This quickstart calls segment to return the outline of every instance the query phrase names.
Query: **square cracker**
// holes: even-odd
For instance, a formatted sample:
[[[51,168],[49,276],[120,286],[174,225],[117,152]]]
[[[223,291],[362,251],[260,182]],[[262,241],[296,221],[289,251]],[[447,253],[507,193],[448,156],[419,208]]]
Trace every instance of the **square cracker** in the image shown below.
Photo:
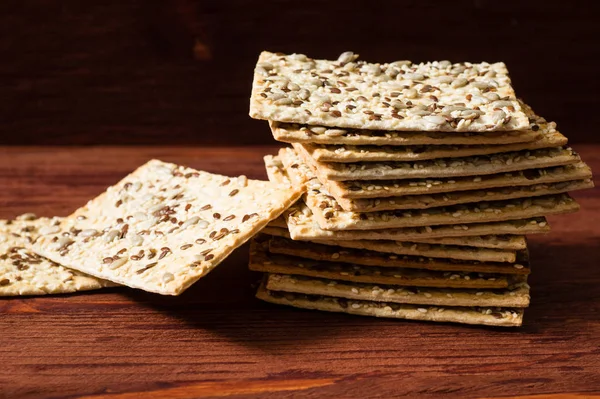
[[[546,233],[551,229],[544,217],[538,217],[495,222],[431,226],[425,226],[409,228],[371,230],[331,231],[324,230],[320,227],[315,216],[312,211],[303,201],[299,201],[288,209],[284,214],[291,238],[295,240],[358,240],[362,239],[407,241],[414,240],[436,238],[462,237],[486,235],[516,235]],[[270,180],[278,183],[291,181],[287,173],[283,168],[283,164],[278,157],[269,157],[264,159],[268,175]]]
[[[403,241],[391,240],[396,242],[411,243],[421,243],[432,244],[453,245],[477,248],[503,249],[508,250],[519,250],[526,249],[527,244],[524,236],[520,235],[486,235],[484,236],[454,237],[436,238],[426,238],[414,239],[411,241]],[[269,225],[262,230],[262,233],[278,237],[291,238],[291,235],[287,227],[273,226]],[[329,242],[338,244],[341,240],[333,240]]]
[[[427,160],[445,158],[454,158],[494,154],[501,153],[564,146],[568,141],[566,137],[556,130],[556,126],[554,122],[549,123],[543,118],[536,115],[528,107],[523,104],[527,109],[531,129],[536,127],[542,136],[537,140],[523,143],[514,143],[495,145],[476,145],[472,143],[468,145],[442,145],[438,144],[417,146],[371,145],[328,145],[308,143],[296,145],[301,146],[314,160],[322,162],[374,162]]]
[[[259,119],[329,126],[383,130],[426,131],[470,131],[477,132],[505,130],[525,130],[529,125],[528,120],[515,96],[506,67],[503,63],[453,64],[447,61],[416,64],[406,61],[381,64],[373,64],[355,60],[355,55],[345,52],[337,61],[315,60],[300,54],[287,55],[262,52],[255,69],[250,106],[250,116]]]
[[[384,145],[407,146],[434,145],[493,145],[530,142],[537,140],[541,137],[539,130],[509,131],[475,133],[471,132],[420,132],[380,131],[360,129],[343,129],[339,128],[269,121],[270,127],[275,140],[287,143],[305,143],[335,145]]]
[[[116,286],[114,283],[86,275],[86,274],[67,268],[32,252],[28,248],[37,237],[40,230],[47,231],[58,227],[60,223],[60,218],[37,218],[31,214],[9,221],[0,221],[0,296],[23,296],[30,295],[63,294]]]
[[[494,222],[520,219],[577,212],[579,208],[578,203],[567,194],[551,195],[529,198],[500,201],[486,201],[469,204],[419,210],[391,211],[385,211],[361,213],[344,211],[324,193],[316,193],[311,189],[312,195],[306,197],[306,202],[313,212],[320,227],[326,230],[364,230],[443,225]]]
[[[552,183],[543,183],[526,186],[507,187],[476,190],[426,195],[403,196],[366,199],[350,199],[338,198],[333,195],[340,206],[346,211],[361,212],[369,212],[408,209],[425,209],[464,204],[474,203],[482,201],[498,201],[558,194],[585,189],[593,188],[595,183],[590,179],[575,180]]]
[[[292,181],[307,181],[308,192],[304,195],[304,200],[315,216],[320,228],[327,230],[359,230],[382,229],[450,224],[461,224],[502,221],[573,212],[578,210],[579,206],[568,194],[548,195],[531,198],[522,198],[499,201],[485,201],[462,205],[457,205],[427,209],[412,209],[400,211],[356,212],[345,211],[316,178],[308,168],[301,168],[300,164],[289,165],[287,172]],[[283,163],[287,166],[286,161],[287,157],[285,152],[280,152]]]
[[[397,303],[354,300],[325,296],[281,292],[268,290],[263,282],[259,288],[256,297],[267,302],[307,309],[345,313],[358,315],[413,320],[461,323],[479,325],[513,327],[522,325],[523,309],[515,308],[475,307],[443,307],[422,305],[402,304]]]
[[[578,154],[570,148],[564,148],[560,147],[535,150],[504,153],[492,155],[442,159],[410,162],[371,162],[341,163],[319,162],[310,156],[301,145],[293,144],[294,149],[309,166],[314,169],[319,178],[323,181],[330,180],[337,181],[360,180],[392,180],[460,177],[465,176],[479,176],[566,165],[580,162],[581,160]]]
[[[302,188],[262,181],[250,180],[243,176],[235,178],[208,173],[155,160],[151,160],[69,217],[61,224],[59,232],[40,236],[33,247],[36,252],[66,266],[135,288],[162,294],[177,295],[215,267],[233,251],[278,216],[300,197]]]
[[[339,198],[327,191],[328,184],[324,184],[316,177],[311,168],[300,159],[295,152],[290,149],[280,149],[279,157],[286,168],[288,176],[295,182],[306,184],[311,188],[306,197],[310,197],[315,189],[328,193],[343,210],[354,212],[370,212],[390,210],[425,209],[486,201],[498,201],[555,194],[595,187],[591,179],[534,184],[527,186],[522,186],[485,189],[426,195],[411,195],[395,197],[387,197],[364,200],[358,200]]]
[[[530,288],[524,277],[507,289],[501,290],[481,290],[429,288],[382,286],[360,283],[350,283],[342,281],[319,279],[300,276],[273,274],[268,274],[266,282],[266,288],[271,291],[298,293],[309,295],[318,295],[356,300],[437,306],[490,307],[524,308],[528,306],[530,301]]]
[[[322,229],[309,207],[303,203],[292,206],[286,213],[288,220],[288,228],[292,239],[297,240],[378,240],[415,241],[420,239],[465,237],[486,235],[511,234],[521,235],[546,233],[550,231],[550,227],[545,217],[538,217],[504,221],[466,224],[440,225],[370,230],[342,230],[334,231]]]
[[[333,254],[337,253],[346,249],[364,250],[372,252],[388,254],[405,255],[411,256],[460,260],[490,262],[515,262],[517,257],[515,250],[480,248],[438,244],[419,243],[385,240],[346,240],[316,241],[312,244],[307,242],[297,241],[280,237],[271,239],[270,243],[271,253],[273,247],[280,248],[314,247],[315,252],[322,250],[334,250]]]
[[[249,267],[252,271],[283,274],[301,275],[310,277],[332,279],[356,282],[409,286],[459,288],[488,288],[492,289],[508,287],[516,276],[511,274],[482,273],[462,271],[445,271],[424,269],[384,266],[368,266],[346,263],[326,261],[316,261],[304,258],[268,253],[268,243],[264,237],[258,237],[251,240]]]
[[[448,178],[393,180],[367,180],[345,181],[334,181],[322,179],[317,172],[317,176],[331,194],[337,198],[358,200],[363,199],[375,199],[416,195],[447,193],[509,187],[520,187],[538,184],[546,184],[559,183],[567,181],[591,179],[592,175],[591,169],[583,162],[568,165],[487,175]],[[311,168],[314,174],[316,169]]]
[[[276,237],[268,239],[268,253],[284,255],[326,262],[348,263],[365,266],[390,267],[396,267],[414,269],[487,273],[512,274],[526,275],[530,273],[528,255],[527,251],[519,251],[513,263],[481,260],[462,260],[449,257],[431,257],[415,255],[405,255],[367,249],[361,250],[350,247],[337,246],[333,243],[343,243],[352,241],[338,241],[325,244],[321,242],[286,241]]]

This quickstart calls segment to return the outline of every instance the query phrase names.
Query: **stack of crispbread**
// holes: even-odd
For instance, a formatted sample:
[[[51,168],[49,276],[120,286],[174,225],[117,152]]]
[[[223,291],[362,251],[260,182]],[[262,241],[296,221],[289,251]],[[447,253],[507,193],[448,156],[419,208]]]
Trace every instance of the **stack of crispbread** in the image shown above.
[[[357,56],[347,51],[335,61],[315,60],[299,54],[287,55],[262,52],[255,70],[250,109],[251,117],[268,120],[274,137],[294,147],[282,149],[276,157],[265,157],[270,180],[307,187],[304,197],[252,242],[250,269],[267,273],[257,295],[265,301],[305,308],[384,317],[505,326],[520,326],[524,308],[530,304],[527,279],[530,269],[525,234],[547,233],[550,228],[544,216],[578,211],[579,206],[566,192],[593,187],[590,170],[567,145],[567,138],[556,130],[556,125],[538,116],[515,95],[504,63],[454,64],[447,61],[416,64],[406,61],[378,64],[357,61]]]

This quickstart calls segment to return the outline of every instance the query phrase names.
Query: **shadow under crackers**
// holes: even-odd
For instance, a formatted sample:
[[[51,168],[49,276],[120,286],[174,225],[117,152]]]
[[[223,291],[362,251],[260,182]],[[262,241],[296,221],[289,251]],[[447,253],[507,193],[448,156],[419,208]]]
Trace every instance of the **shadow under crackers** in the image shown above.
[[[358,334],[375,336],[398,335],[407,337],[458,333],[470,336],[510,334],[516,340],[520,334],[525,340],[567,325],[573,334],[585,330],[587,321],[598,321],[600,314],[588,310],[600,307],[600,258],[600,253],[595,242],[577,243],[555,240],[550,244],[531,240],[532,257],[536,266],[530,279],[532,287],[532,306],[526,310],[524,326],[516,329],[381,319],[297,309],[264,303],[256,299],[254,295],[260,275],[249,271],[247,267],[247,245],[239,249],[221,265],[178,297],[167,297],[141,292],[126,292],[138,303],[164,313],[194,328],[209,329],[234,341],[275,353],[281,347],[304,346],[333,339],[344,339]]]

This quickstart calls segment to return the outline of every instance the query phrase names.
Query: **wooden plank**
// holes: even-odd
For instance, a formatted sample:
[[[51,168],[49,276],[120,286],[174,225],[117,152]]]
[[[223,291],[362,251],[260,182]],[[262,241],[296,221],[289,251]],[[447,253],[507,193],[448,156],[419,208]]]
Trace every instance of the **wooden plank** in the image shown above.
[[[247,246],[238,250],[219,267],[179,297],[165,297],[125,288],[65,296],[0,299],[0,397],[48,398],[81,396],[107,398],[264,397],[268,398],[307,397],[311,398],[422,397],[489,398],[555,394],[554,399],[570,397],[583,398],[600,394],[600,267],[600,229],[600,189],[575,193],[583,208],[580,213],[550,219],[554,230],[547,236],[531,238],[533,269],[531,280],[533,301],[521,329],[512,330],[377,319],[309,311],[273,306],[254,300],[252,284],[259,278],[247,270]],[[224,174],[243,174],[263,179],[262,155],[275,152],[276,147],[192,148],[178,147],[0,147],[0,218],[32,211],[43,215],[66,214],[146,160],[154,157]],[[576,148],[593,169],[600,169],[600,146],[587,145]]]

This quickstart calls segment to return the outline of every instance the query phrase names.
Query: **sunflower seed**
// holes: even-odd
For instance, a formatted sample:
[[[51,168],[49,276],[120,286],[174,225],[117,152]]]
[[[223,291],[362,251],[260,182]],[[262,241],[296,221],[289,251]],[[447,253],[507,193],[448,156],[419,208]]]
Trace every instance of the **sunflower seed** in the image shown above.
[[[349,51],[345,51],[347,52],[343,52],[338,58],[338,62],[342,65],[344,65],[355,60],[357,57],[358,59],[358,55],[355,55],[353,52]]]
[[[468,82],[466,79],[462,78],[458,78],[454,80],[451,85],[452,88],[460,88],[465,86],[469,83]]]

